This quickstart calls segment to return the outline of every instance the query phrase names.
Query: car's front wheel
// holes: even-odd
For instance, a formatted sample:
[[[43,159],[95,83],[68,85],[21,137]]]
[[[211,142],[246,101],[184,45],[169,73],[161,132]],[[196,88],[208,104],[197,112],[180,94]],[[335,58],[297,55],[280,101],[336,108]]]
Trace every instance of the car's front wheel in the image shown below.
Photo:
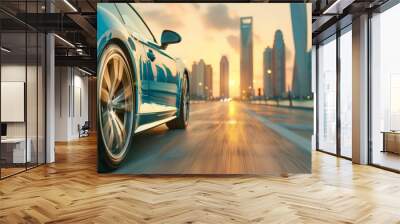
[[[188,87],[189,87],[189,80],[188,80],[186,75],[185,74],[182,82],[181,97],[179,110],[179,114],[177,118],[166,123],[167,127],[170,129],[186,129],[189,120],[190,102]]]
[[[123,160],[127,153],[134,125],[134,92],[132,76],[132,71],[129,65],[128,60],[124,52],[118,45],[110,44],[104,51],[99,61],[98,94],[98,105],[100,140],[99,153],[100,161],[109,168],[113,168],[119,165]]]

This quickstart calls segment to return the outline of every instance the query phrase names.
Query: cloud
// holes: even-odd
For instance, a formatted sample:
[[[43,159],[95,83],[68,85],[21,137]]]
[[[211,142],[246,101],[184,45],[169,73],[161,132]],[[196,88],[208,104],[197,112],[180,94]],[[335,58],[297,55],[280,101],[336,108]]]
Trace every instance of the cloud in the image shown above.
[[[219,30],[230,29],[238,29],[239,27],[239,17],[231,15],[230,14],[227,6],[222,4],[212,4],[207,8],[207,12],[203,15],[203,19],[207,27],[212,28]]]
[[[200,8],[200,4],[198,3],[192,3],[192,6],[197,10],[201,9]]]
[[[183,26],[183,24],[179,17],[176,13],[172,13],[171,11],[161,10],[151,10],[143,12],[144,17],[151,20],[154,23],[156,23],[162,27],[174,28],[178,28],[182,26]]]
[[[240,41],[238,36],[232,35],[230,35],[226,37],[226,39],[228,43],[236,52],[240,52],[240,44],[239,46]]]
[[[261,37],[261,36],[256,33],[253,32],[255,41],[260,42],[264,39],[262,38]]]

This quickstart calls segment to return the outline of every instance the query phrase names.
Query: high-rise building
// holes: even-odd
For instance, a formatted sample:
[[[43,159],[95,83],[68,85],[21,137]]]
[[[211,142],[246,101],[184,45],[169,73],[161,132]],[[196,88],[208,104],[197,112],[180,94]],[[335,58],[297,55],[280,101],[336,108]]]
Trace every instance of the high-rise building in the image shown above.
[[[242,98],[248,98],[254,95],[253,82],[253,17],[241,17],[240,20],[240,78],[240,89]]]
[[[285,44],[283,38],[283,34],[281,30],[277,30],[275,33],[274,39],[274,43],[272,57],[272,80],[273,92],[273,96],[277,98],[281,98],[286,96],[286,77],[285,54]]]
[[[198,67],[196,62],[193,62],[192,67],[190,78],[190,94],[191,98],[195,98],[197,97],[196,90],[197,77],[197,73]]]
[[[196,76],[197,76],[196,81],[197,81],[196,88],[196,95],[200,98],[204,98],[205,96],[204,91],[205,79],[205,75],[206,65],[203,59],[201,59],[197,65],[197,69]]]
[[[204,94],[206,99],[211,99],[213,96],[213,75],[212,66],[210,65],[206,65],[205,72],[205,79],[204,84],[205,82],[204,89]]]
[[[296,98],[305,98],[311,96],[311,55],[309,51],[307,51],[308,39],[306,29],[307,31],[307,12],[305,4],[290,4],[292,24],[295,53],[295,57],[293,74],[292,91],[292,96]]]
[[[271,98],[273,95],[272,74],[272,59],[273,49],[269,47],[268,47],[264,50],[263,55],[263,83],[264,97],[269,98]]]
[[[220,64],[220,97],[223,98],[229,98],[229,62],[227,56],[225,56],[225,55],[221,57]]]

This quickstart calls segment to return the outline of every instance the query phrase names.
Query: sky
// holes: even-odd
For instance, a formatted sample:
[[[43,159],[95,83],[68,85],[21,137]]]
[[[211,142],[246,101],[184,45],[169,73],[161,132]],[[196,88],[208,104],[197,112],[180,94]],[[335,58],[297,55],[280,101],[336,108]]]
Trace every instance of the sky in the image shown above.
[[[254,89],[263,88],[262,80],[263,52],[266,47],[272,47],[273,45],[275,31],[279,29],[282,30],[286,49],[286,81],[287,85],[291,86],[295,51],[294,50],[292,30],[290,10],[290,4],[286,3],[161,3],[135,3],[133,5],[138,12],[143,18],[159,42],[163,30],[168,29],[177,32],[181,35],[182,39],[181,43],[169,45],[166,51],[172,56],[182,59],[188,69],[191,70],[193,62],[203,59],[206,64],[211,64],[213,68],[213,96],[219,96],[219,63],[222,56],[227,55],[229,62],[229,70],[230,94],[232,97],[239,96],[240,76],[240,17],[253,16],[253,53]],[[308,4],[307,12],[309,25],[307,30],[309,38],[309,48],[311,48],[311,4]]]

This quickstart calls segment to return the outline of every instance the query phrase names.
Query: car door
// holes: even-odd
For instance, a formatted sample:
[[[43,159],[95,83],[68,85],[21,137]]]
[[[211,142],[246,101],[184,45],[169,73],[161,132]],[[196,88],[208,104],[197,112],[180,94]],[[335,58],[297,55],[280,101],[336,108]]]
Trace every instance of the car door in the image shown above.
[[[135,58],[135,62],[138,74],[137,73],[136,80],[138,88],[138,96],[137,100],[138,112],[139,114],[152,112],[154,110],[152,109],[149,94],[149,86],[148,81],[153,75],[153,71],[151,62],[149,62],[146,53],[144,49],[144,43],[147,43],[148,39],[153,37],[152,35],[144,32],[142,27],[143,25],[141,19],[130,5],[126,3],[114,3],[119,12],[124,23],[127,31],[129,34],[129,39],[133,39],[135,44],[135,49],[137,58]]]
[[[169,56],[159,48],[153,35],[143,20],[135,10],[131,4],[116,4],[128,28],[142,45],[142,52],[140,60],[139,58],[140,68],[140,73],[142,96],[142,103],[139,109],[139,113],[151,113],[176,111],[177,77],[175,63],[172,57]]]
[[[164,51],[160,47],[154,43],[148,42],[145,46],[145,50],[147,51],[148,59],[152,62],[154,70],[153,76],[149,82],[149,90],[150,100],[155,106],[156,112],[165,112],[176,111],[177,107],[178,80],[177,70],[175,60]]]

